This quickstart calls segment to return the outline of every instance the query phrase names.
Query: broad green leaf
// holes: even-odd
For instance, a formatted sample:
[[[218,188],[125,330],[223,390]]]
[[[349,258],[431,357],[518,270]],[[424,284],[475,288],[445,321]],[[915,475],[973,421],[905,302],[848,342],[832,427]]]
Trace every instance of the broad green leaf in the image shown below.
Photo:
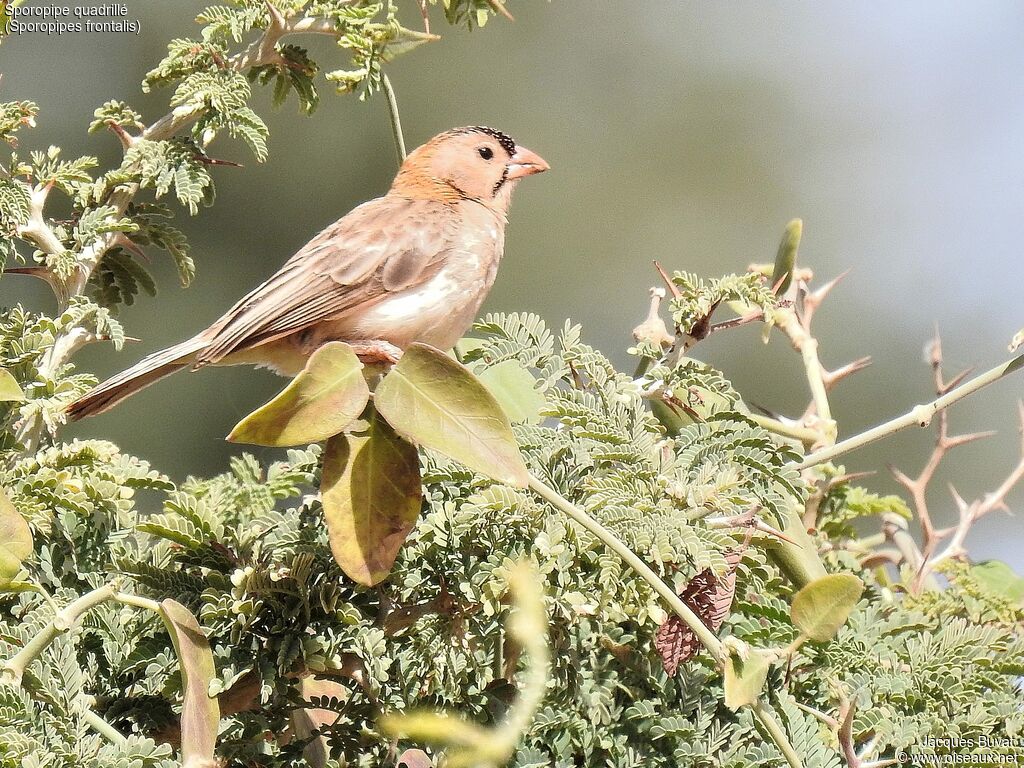
[[[745,661],[736,655],[730,655],[725,665],[724,684],[724,698],[726,706],[734,711],[755,702],[764,686],[769,668],[768,659],[758,651],[752,650]]]
[[[304,368],[292,382],[273,399],[238,423],[228,437],[228,441],[275,447],[288,447],[322,441],[341,432],[361,414],[369,400],[369,390],[362,374],[362,365],[350,346],[341,342],[329,342],[312,354]]]
[[[3,492],[0,490],[0,584],[6,583],[15,578],[21,568],[21,564],[33,552],[33,542],[29,525]]]
[[[518,487],[526,487],[529,477],[507,417],[493,395],[467,368],[435,348],[416,343],[407,349],[398,363],[377,387],[374,397],[375,407],[396,431],[415,442],[445,455],[488,477]]]
[[[512,423],[524,423],[535,424],[540,422],[539,410],[546,404],[544,398],[536,388],[536,380],[519,361],[510,359],[489,367],[478,374],[478,378],[494,396]]]
[[[1018,604],[1024,602],[1024,579],[1016,574],[1011,567],[1004,562],[997,560],[989,560],[972,565],[969,573],[989,591],[1005,599]]]
[[[214,753],[219,726],[220,713],[218,699],[208,694],[211,681],[216,678],[215,664],[208,640],[193,614],[181,604],[171,599],[165,599],[161,605],[181,670],[183,697],[182,711],[180,720],[181,732],[181,755],[183,768],[197,768],[201,766],[214,765]]]
[[[421,508],[422,491],[420,482],[418,453],[415,446],[398,436],[382,418],[374,414],[363,432],[335,436],[327,442],[324,453],[321,486],[322,501],[332,553],[342,570],[353,580],[366,585],[376,584],[387,576],[402,545],[415,524]]]
[[[771,279],[771,284],[775,289],[777,295],[783,295],[790,286],[796,262],[798,249],[802,235],[802,219],[793,219],[788,223],[778,250]]]
[[[864,587],[863,582],[853,574],[842,573],[828,575],[817,579],[803,587],[794,597],[791,608],[791,617],[794,624],[804,634],[814,641],[825,642],[831,640],[843,625],[862,594]]]
[[[0,402],[20,402],[25,400],[25,396],[23,391],[15,378],[10,372],[5,369],[0,369]]]

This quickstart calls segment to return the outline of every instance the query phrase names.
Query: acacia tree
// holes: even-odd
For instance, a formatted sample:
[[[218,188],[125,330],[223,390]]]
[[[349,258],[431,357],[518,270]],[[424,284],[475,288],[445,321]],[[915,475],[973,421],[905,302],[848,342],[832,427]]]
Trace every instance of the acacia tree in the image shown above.
[[[0,518],[0,760],[4,766],[343,765],[881,766],[895,763],[930,738],[961,737],[930,749],[1003,761],[1021,757],[1024,582],[1000,563],[971,564],[965,546],[972,523],[999,508],[1024,471],[1024,452],[998,488],[969,502],[955,495],[958,524],[939,529],[925,501],[926,486],[947,452],[981,435],[950,435],[944,408],[1024,365],[1020,356],[978,377],[944,377],[939,339],[930,348],[937,399],[862,434],[843,438],[828,405],[832,388],[867,364],[866,358],[831,371],[822,365],[811,321],[836,281],[820,285],[797,260],[801,223],[788,225],[774,262],[713,280],[677,271],[652,290],[649,317],[634,330],[636,371],[621,373],[570,322],[554,330],[533,314],[488,315],[451,355],[417,344],[372,389],[347,345],[327,344],[281,394],[238,424],[231,439],[290,449],[267,467],[241,451],[225,475],[178,484],[105,440],[61,440],[62,408],[96,382],[71,361],[83,344],[126,340],[116,309],[155,287],[140,258],[144,250],[167,250],[187,285],[196,269],[165,195],[195,215],[210,200],[218,164],[210,144],[225,132],[265,158],[267,128],[248,103],[254,82],[312,114],[318,102],[319,67],[298,44],[303,34],[332,35],[353,63],[324,77],[342,93],[386,94],[399,154],[405,154],[397,105],[382,65],[436,36],[398,24],[396,2],[234,0],[201,13],[199,39],[173,41],[142,87],[172,89],[168,114],[151,122],[121,101],[99,106],[91,130],[112,132],[125,151],[120,166],[99,172],[94,157],[64,158],[57,147],[18,157],[15,136],[37,118],[32,102],[0,104],[0,135],[13,149],[0,174],[0,246],[13,272],[47,280],[59,304],[54,316],[17,305],[0,317],[0,400],[3,404]],[[722,373],[696,360],[694,347],[749,322],[789,338],[806,371],[811,403],[795,419],[751,411]],[[917,478],[897,472],[913,503],[868,492],[835,460],[900,428],[937,422],[936,449]],[[444,0],[449,23],[479,26],[505,8],[495,0]],[[53,194],[69,198],[73,217],[59,222],[50,214]],[[863,517],[878,521],[879,533],[862,536]]]

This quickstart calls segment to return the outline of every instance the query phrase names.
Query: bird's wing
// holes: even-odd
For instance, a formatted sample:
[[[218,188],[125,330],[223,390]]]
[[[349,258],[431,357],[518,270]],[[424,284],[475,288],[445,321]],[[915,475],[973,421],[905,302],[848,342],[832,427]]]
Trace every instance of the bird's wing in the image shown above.
[[[457,218],[445,203],[386,196],[361,205],[314,237],[268,280],[244,297],[204,333],[210,344],[197,356],[195,366],[215,363],[230,354],[290,334],[335,317],[356,306],[373,304],[392,293],[425,281],[435,274],[454,237]]]

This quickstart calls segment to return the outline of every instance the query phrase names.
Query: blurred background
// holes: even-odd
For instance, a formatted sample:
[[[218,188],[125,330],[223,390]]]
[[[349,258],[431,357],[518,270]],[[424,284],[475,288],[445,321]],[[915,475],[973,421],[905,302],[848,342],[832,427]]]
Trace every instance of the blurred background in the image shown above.
[[[451,126],[482,123],[500,128],[548,159],[553,171],[521,185],[513,208],[503,269],[484,310],[536,312],[558,327],[567,316],[583,324],[586,339],[627,367],[630,330],[645,314],[648,288],[658,282],[650,260],[713,277],[773,258],[784,224],[795,216],[805,221],[801,261],[824,280],[852,270],[816,317],[822,360],[830,368],[870,354],[875,364],[835,390],[832,406],[845,436],[885,420],[933,396],[923,347],[939,327],[950,375],[967,366],[986,368],[1007,357],[1007,341],[1024,323],[1024,262],[1018,254],[1024,235],[1024,5],[1018,2],[798,2],[649,0],[643,3],[513,2],[516,23],[494,18],[483,30],[450,29],[436,12],[432,24],[445,38],[396,60],[390,67],[410,147]],[[320,228],[386,188],[397,166],[385,102],[333,95],[325,83],[322,104],[311,120],[297,113],[294,102],[272,111],[267,91],[257,91],[256,108],[270,123],[270,160],[257,166],[242,145],[221,139],[212,153],[247,167],[216,169],[218,203],[192,220],[181,215],[199,271],[193,288],[179,289],[169,257],[152,253],[161,291],[122,312],[128,332],[143,339],[118,353],[96,344],[76,360],[103,377],[201,329],[268,275]],[[104,166],[118,163],[121,153],[112,134],[86,135],[93,110],[108,98],[126,99],[150,122],[165,113],[169,93],[140,94],[140,77],[160,59],[170,38],[194,36],[200,2],[135,2],[128,6],[142,33],[11,38],[0,47],[0,100],[32,99],[42,106],[38,129],[23,134],[22,151],[59,143],[68,155],[97,154]],[[65,435],[111,439],[177,479],[220,472],[241,449],[222,440],[234,423],[285,383],[263,370],[210,369],[162,382],[108,414],[68,429]],[[1017,461],[1016,402],[1024,393],[1020,374],[977,395],[951,412],[953,431],[998,430],[997,437],[959,449],[934,483],[932,509],[940,520],[954,519],[947,483],[969,499],[996,486]],[[716,336],[697,349],[698,356],[723,369],[749,401],[796,416],[808,400],[800,360],[779,335],[765,348],[755,327]],[[932,446],[932,434],[917,429],[850,455],[844,460],[849,470],[879,470],[866,484],[881,491],[896,491],[887,464],[916,475]],[[968,543],[975,558],[999,557],[1024,570],[1020,521],[997,514],[977,524]],[[26,278],[0,281],[0,303],[52,311],[52,297]],[[311,41],[313,56],[328,70],[348,65],[327,39]],[[408,1],[403,22],[419,27],[416,3]],[[1024,491],[1017,489],[1009,505],[1024,507]]]

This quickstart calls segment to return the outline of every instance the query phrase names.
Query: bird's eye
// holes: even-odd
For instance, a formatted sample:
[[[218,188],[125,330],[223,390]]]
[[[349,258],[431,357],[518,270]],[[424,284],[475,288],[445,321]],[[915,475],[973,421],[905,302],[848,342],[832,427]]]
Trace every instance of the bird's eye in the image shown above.
[[[493,156],[493,150],[489,147],[486,146],[478,148],[478,152],[481,158],[485,160],[490,160]]]

